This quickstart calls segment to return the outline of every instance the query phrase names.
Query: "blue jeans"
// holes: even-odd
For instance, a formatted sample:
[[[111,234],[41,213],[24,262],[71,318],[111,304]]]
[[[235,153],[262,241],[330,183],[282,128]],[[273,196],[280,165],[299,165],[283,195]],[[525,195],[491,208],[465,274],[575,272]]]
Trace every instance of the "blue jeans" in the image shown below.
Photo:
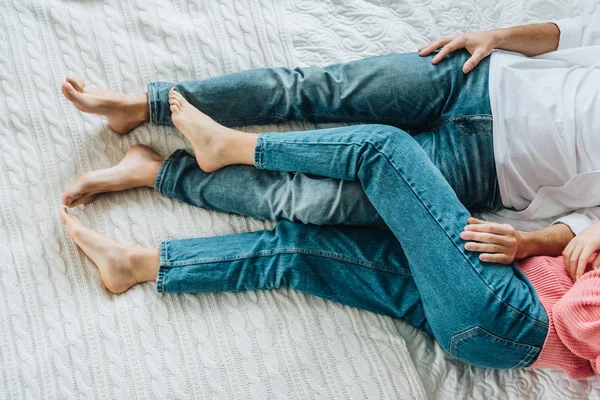
[[[460,70],[469,55],[465,52],[457,52],[449,55],[443,63],[433,67],[430,57],[421,57],[414,53],[389,55],[321,68],[275,68],[251,70],[198,81],[178,83],[153,82],[148,87],[151,122],[162,125],[172,125],[167,93],[174,85],[194,105],[222,124],[230,126],[300,120],[315,122],[343,122],[382,123],[399,127],[412,134],[447,180],[465,206],[470,209],[495,209],[501,206],[495,167],[492,138],[492,121],[488,89],[489,59],[483,60],[475,70],[466,76]],[[170,158],[168,171],[158,189],[163,195],[181,200],[191,205],[270,220],[288,220],[319,225],[328,224],[370,225],[384,223],[358,183],[289,172],[260,171],[247,166],[232,166],[208,175],[198,168],[193,156],[179,150]]]
[[[343,208],[340,214],[356,215],[358,222],[381,220],[388,229],[365,226],[318,226],[281,220],[275,230],[224,236],[163,242],[160,249],[161,264],[156,289],[167,292],[207,292],[275,289],[284,286],[359,308],[402,319],[428,332],[452,355],[472,365],[497,368],[519,368],[533,364],[547,336],[548,318],[533,288],[516,265],[481,264],[476,254],[465,252],[459,235],[470,213],[461,202],[486,208],[495,205],[496,185],[490,155],[490,116],[480,112],[490,104],[479,96],[487,90],[487,72],[465,77],[452,71],[434,70],[430,79],[412,70],[430,66],[409,54],[355,62],[366,77],[345,64],[328,69],[288,70],[263,70],[240,73],[262,75],[246,83],[245,101],[228,112],[237,119],[229,121],[218,107],[208,114],[230,124],[266,122],[276,118],[304,118],[321,121],[324,115],[337,120],[365,120],[377,117],[388,124],[408,124],[412,133],[423,130],[414,137],[391,125],[363,125],[294,133],[272,133],[259,136],[255,157],[256,167],[227,168],[214,174],[201,174],[189,154],[179,151],[161,165],[155,187],[158,192],[198,205],[252,215],[252,209],[272,220],[286,213],[260,196],[251,179],[259,179],[259,187],[269,188],[277,182],[302,178],[286,188],[318,185],[326,180],[331,188],[357,188],[376,214],[369,214],[367,206]],[[201,98],[200,109],[212,108],[207,96],[218,102],[218,90],[202,83],[182,84],[199,91],[190,93],[177,86],[191,100]],[[169,123],[159,97],[161,84],[152,84],[150,96],[153,122]],[[427,151],[427,141],[437,141],[440,136],[456,140],[454,144],[472,140],[472,149],[435,147],[436,151]],[[404,67],[414,80],[420,77],[422,85],[405,92],[396,87]],[[278,76],[285,89],[281,99],[276,86],[254,98],[253,89],[268,84],[270,75]],[[333,210],[305,210],[321,213],[317,221],[346,221]],[[303,89],[293,85],[315,74],[329,90],[318,89],[316,79]],[[447,156],[448,152],[476,158],[479,162],[460,171],[462,158]],[[379,84],[363,64],[378,68],[377,79],[389,78],[386,85]],[[457,72],[465,57],[459,54],[451,58]],[[220,78],[224,87],[242,77]],[[267,108],[246,113],[244,106]],[[427,78],[438,82],[431,87],[426,85]],[[464,194],[470,191],[477,198],[473,201]],[[394,116],[405,107],[407,113]],[[469,101],[468,92],[477,99]],[[244,195],[248,191],[259,198]],[[365,82],[355,82],[357,75]],[[430,100],[419,99],[429,94]]]
[[[464,243],[459,237],[469,214],[445,179],[416,141],[400,129],[385,125],[359,125],[350,127],[291,133],[268,133],[259,136],[255,154],[255,167],[275,171],[295,171],[349,181],[357,181],[389,229],[381,230],[371,227],[318,226],[285,221],[279,222],[275,230],[217,237],[163,242],[160,249],[161,260],[157,283],[158,291],[177,292],[229,291],[274,289],[284,286],[360,308],[399,318],[430,333],[448,353],[469,364],[495,368],[517,368],[531,365],[538,355],[548,332],[547,315],[531,284],[515,264],[509,266],[480,262],[478,255],[464,251]],[[159,172],[158,182],[169,168],[166,162]]]

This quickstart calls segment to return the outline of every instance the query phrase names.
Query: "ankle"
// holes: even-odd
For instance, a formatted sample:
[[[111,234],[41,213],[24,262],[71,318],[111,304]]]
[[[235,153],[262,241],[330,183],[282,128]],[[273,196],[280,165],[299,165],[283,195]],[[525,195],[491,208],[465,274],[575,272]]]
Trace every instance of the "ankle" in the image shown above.
[[[137,247],[129,247],[126,252],[127,265],[130,267],[136,282],[140,283],[148,281],[156,281],[160,263],[160,258],[158,249],[152,249]]]
[[[128,110],[128,114],[131,116],[131,120],[140,123],[140,124],[149,121],[149,114],[148,97],[146,93],[139,93],[125,96],[124,105]]]
[[[145,170],[143,181],[142,181],[140,186],[148,187],[149,188],[154,189],[158,173],[162,164],[163,160],[156,160],[150,162]]]

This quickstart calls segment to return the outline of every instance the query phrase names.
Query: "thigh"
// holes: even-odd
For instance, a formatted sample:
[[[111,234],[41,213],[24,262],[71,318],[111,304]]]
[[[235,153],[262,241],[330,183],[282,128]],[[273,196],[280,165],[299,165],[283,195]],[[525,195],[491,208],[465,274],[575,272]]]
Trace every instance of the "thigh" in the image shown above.
[[[456,194],[460,202],[471,211],[488,210],[498,209],[501,205],[494,155],[492,127],[492,115],[476,115],[472,116],[455,117],[444,123],[433,132],[422,133],[415,136],[415,140],[419,143],[433,163],[437,167]]]
[[[337,128],[324,136],[315,131],[260,135],[257,147],[256,166],[274,170],[294,170],[342,179],[359,180],[372,204],[402,245],[423,305],[426,317],[434,335],[442,347],[471,364],[499,368],[509,368],[527,364],[542,346],[548,331],[547,316],[532,286],[516,265],[509,266],[480,262],[478,255],[464,251],[464,243],[459,237],[470,215],[444,177],[416,141],[407,134],[389,126],[365,126]],[[501,341],[518,349],[529,349],[525,352],[519,351],[505,359],[497,357],[493,344]],[[461,340],[475,332],[478,341]],[[307,146],[314,150],[307,153]]]

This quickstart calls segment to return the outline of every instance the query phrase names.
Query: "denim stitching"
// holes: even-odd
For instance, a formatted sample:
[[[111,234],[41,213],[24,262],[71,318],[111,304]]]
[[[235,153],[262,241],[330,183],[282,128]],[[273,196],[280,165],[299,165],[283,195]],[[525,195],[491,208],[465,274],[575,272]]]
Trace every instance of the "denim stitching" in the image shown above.
[[[157,292],[164,292],[164,282],[166,271],[165,265],[167,258],[167,242],[162,242],[160,246],[160,262],[158,274],[157,279]]]
[[[265,144],[264,143],[264,135],[266,134],[260,134],[257,139],[257,141],[254,153],[254,159],[255,167],[258,169],[264,169],[263,167],[263,163],[262,152]]]
[[[493,116],[489,114],[467,114],[463,115],[453,116],[437,123],[432,125],[428,125],[428,129],[433,129],[431,130],[437,129],[447,124],[455,122],[466,121],[472,119],[477,119],[482,121],[487,120],[493,120]]]
[[[548,323],[541,321],[518,310],[504,301],[489,285],[481,276],[478,271],[461,249],[461,247],[457,245],[452,237],[432,212],[429,206],[423,202],[421,198],[417,193],[412,184],[408,182],[402,173],[400,168],[397,167],[388,156],[388,155],[379,149],[376,144],[366,139],[363,143],[356,143],[354,142],[346,143],[346,145],[352,145],[361,146],[364,144],[370,144],[379,153],[387,159],[390,164],[409,187],[413,193],[442,230],[450,240],[466,261],[480,277],[482,281],[499,301],[508,307],[508,309],[523,317],[533,320],[531,321],[544,327],[548,327]],[[316,144],[323,145],[339,145],[344,143],[334,142],[301,142],[303,143],[280,141],[278,143],[301,145],[312,145]],[[373,131],[376,133],[381,132],[382,128],[380,127]]]
[[[402,268],[393,268],[383,264],[346,256],[337,253],[306,249],[296,248],[284,248],[282,249],[262,251],[227,257],[221,257],[203,258],[190,260],[174,261],[165,261],[165,266],[170,268],[212,263],[227,262],[253,258],[264,257],[287,254],[296,254],[309,255],[329,258],[362,266],[377,270],[408,276],[411,276],[410,270]]]
[[[158,115],[156,107],[157,100],[156,96],[157,98],[156,92],[157,90],[153,82],[152,82],[148,84],[148,86],[147,93],[148,97],[150,117],[150,120],[153,124],[158,125],[157,121]]]
[[[536,346],[515,342],[511,340],[503,338],[490,332],[479,326],[475,326],[452,337],[450,343],[449,351],[451,355],[458,357],[457,350],[462,343],[477,335],[479,331],[483,331],[486,335],[486,339],[505,345],[509,345],[514,348],[523,349],[529,349],[529,351],[514,365],[507,369],[517,369],[527,365],[531,360],[540,350],[540,348]]]
[[[236,124],[240,123],[245,124],[254,124],[261,121],[270,122],[274,117],[283,121],[292,120],[301,120],[310,117],[322,117],[332,119],[330,122],[358,122],[356,118],[350,117],[343,117],[336,115],[315,113],[305,114],[296,114],[290,115],[275,113],[267,116],[258,118],[236,119],[219,119],[219,122],[223,124]],[[394,124],[418,127],[420,124],[409,123],[390,118],[378,118],[372,121],[373,123],[382,122],[394,123]],[[361,123],[366,123],[369,121],[361,118]]]

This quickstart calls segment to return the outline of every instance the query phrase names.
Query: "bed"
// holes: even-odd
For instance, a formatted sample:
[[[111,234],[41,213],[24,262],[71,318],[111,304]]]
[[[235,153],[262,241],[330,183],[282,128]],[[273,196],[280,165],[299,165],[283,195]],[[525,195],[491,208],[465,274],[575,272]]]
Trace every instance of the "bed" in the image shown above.
[[[429,40],[456,32],[513,25],[594,12],[600,5],[600,0],[442,0],[95,0],[0,0],[0,340],[0,399],[74,398],[277,399],[371,399],[522,398],[569,399],[600,398],[600,381],[595,378],[575,382],[559,371],[495,371],[469,367],[445,354],[429,337],[400,321],[343,306],[289,290],[228,294],[158,295],[153,284],[140,285],[117,297],[103,290],[97,272],[66,235],[58,219],[61,193],[83,172],[113,165],[133,144],[146,143],[163,156],[188,145],[174,129],[144,125],[125,137],[112,133],[101,118],[80,113],[62,97],[59,86],[67,74],[83,75],[91,85],[127,92],[142,92],[151,80],[177,81],[203,78],[249,68],[268,66],[323,65],[387,53],[412,51]],[[233,233],[272,228],[271,223],[194,208],[158,196],[148,188],[104,196],[74,213],[88,226],[123,243],[156,247],[162,240]],[[277,126],[247,127],[252,130],[287,130],[314,128],[307,123],[290,123]]]

